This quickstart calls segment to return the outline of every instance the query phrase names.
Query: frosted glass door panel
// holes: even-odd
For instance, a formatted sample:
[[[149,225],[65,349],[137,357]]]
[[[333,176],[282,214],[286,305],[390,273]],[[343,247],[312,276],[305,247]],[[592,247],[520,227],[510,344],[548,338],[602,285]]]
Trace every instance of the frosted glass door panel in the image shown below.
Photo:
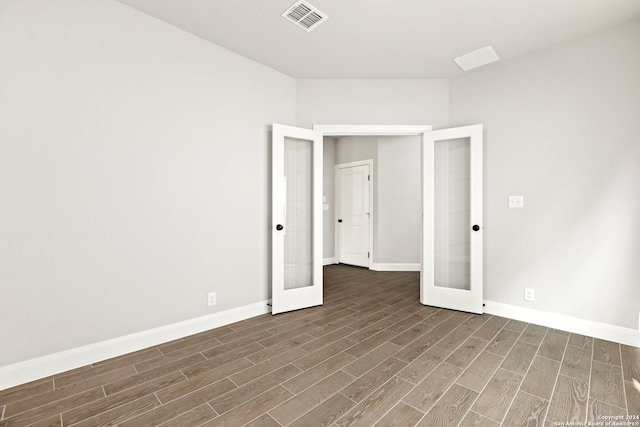
[[[284,166],[286,202],[285,206],[284,265],[284,290],[313,286],[313,141],[285,137],[284,144]]]
[[[470,290],[470,252],[471,230],[470,167],[470,143],[469,138],[436,141],[434,148],[434,191],[435,195],[434,206],[434,286],[452,288]]]

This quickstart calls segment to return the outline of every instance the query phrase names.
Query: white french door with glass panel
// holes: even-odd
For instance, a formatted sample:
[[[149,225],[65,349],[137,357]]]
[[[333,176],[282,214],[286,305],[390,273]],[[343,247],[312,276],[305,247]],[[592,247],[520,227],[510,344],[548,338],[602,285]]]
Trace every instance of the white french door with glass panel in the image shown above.
[[[423,239],[422,243],[421,300],[422,304],[475,313],[483,313],[483,292],[482,183],[483,177],[482,164],[483,148],[481,124],[423,133],[422,185],[423,193]]]
[[[323,140],[321,132],[277,124],[273,124],[272,133],[272,314],[321,305],[323,300],[322,265],[322,180]]]

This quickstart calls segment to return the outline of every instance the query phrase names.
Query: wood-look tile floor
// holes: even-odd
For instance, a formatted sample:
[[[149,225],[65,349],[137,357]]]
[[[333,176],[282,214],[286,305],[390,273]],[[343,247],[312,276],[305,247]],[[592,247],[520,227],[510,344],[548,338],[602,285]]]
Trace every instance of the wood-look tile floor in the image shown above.
[[[325,267],[325,305],[275,316],[265,315],[26,384],[0,392],[0,426],[224,426],[499,426],[553,426],[563,422],[602,421],[602,415],[640,415],[640,349],[489,315],[481,316],[423,306],[418,302],[418,273],[375,272],[341,265]]]

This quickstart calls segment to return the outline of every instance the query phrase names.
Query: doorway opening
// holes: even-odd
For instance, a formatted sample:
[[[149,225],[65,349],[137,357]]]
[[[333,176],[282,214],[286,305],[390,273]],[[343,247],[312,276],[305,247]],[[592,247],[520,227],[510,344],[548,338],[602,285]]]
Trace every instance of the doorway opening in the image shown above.
[[[412,126],[396,125],[314,125],[313,129],[322,132],[324,137],[323,220],[323,265],[341,263],[360,266],[377,271],[420,271],[421,261],[422,208],[421,203],[421,147],[423,134],[431,130],[431,126],[425,125]],[[358,237],[357,230],[345,223],[341,215],[338,168],[342,164],[353,165],[370,160],[371,168],[370,178],[371,192],[370,196],[368,249],[349,244],[347,250],[351,249],[360,254],[358,263],[343,255],[345,250],[343,240],[355,238],[357,242],[367,241]],[[340,236],[350,231],[351,236]],[[363,255],[369,255],[364,263]]]
[[[324,160],[323,195],[324,199],[323,226],[324,231],[323,248],[323,260],[325,265],[340,263],[359,266],[378,271],[420,271],[421,199],[421,135],[359,135],[351,136],[323,137]],[[356,183],[370,186],[369,200],[364,199]],[[369,164],[369,172],[364,174],[362,166]],[[368,224],[370,233],[365,234],[364,229]],[[342,182],[341,174],[350,182]],[[350,184],[344,191],[340,187]],[[343,212],[345,206],[350,208]]]

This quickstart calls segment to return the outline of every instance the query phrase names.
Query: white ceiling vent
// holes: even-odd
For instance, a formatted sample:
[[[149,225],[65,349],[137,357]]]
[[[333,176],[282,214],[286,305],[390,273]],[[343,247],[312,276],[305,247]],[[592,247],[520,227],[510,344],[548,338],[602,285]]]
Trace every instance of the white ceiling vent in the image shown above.
[[[499,60],[500,59],[495,51],[491,46],[486,46],[488,47],[481,48],[474,51],[458,57],[454,59],[458,66],[465,71],[479,67]]]
[[[303,0],[298,1],[289,8],[281,15],[285,18],[306,31],[310,31],[318,26],[328,18],[325,14],[321,12],[316,8]]]

